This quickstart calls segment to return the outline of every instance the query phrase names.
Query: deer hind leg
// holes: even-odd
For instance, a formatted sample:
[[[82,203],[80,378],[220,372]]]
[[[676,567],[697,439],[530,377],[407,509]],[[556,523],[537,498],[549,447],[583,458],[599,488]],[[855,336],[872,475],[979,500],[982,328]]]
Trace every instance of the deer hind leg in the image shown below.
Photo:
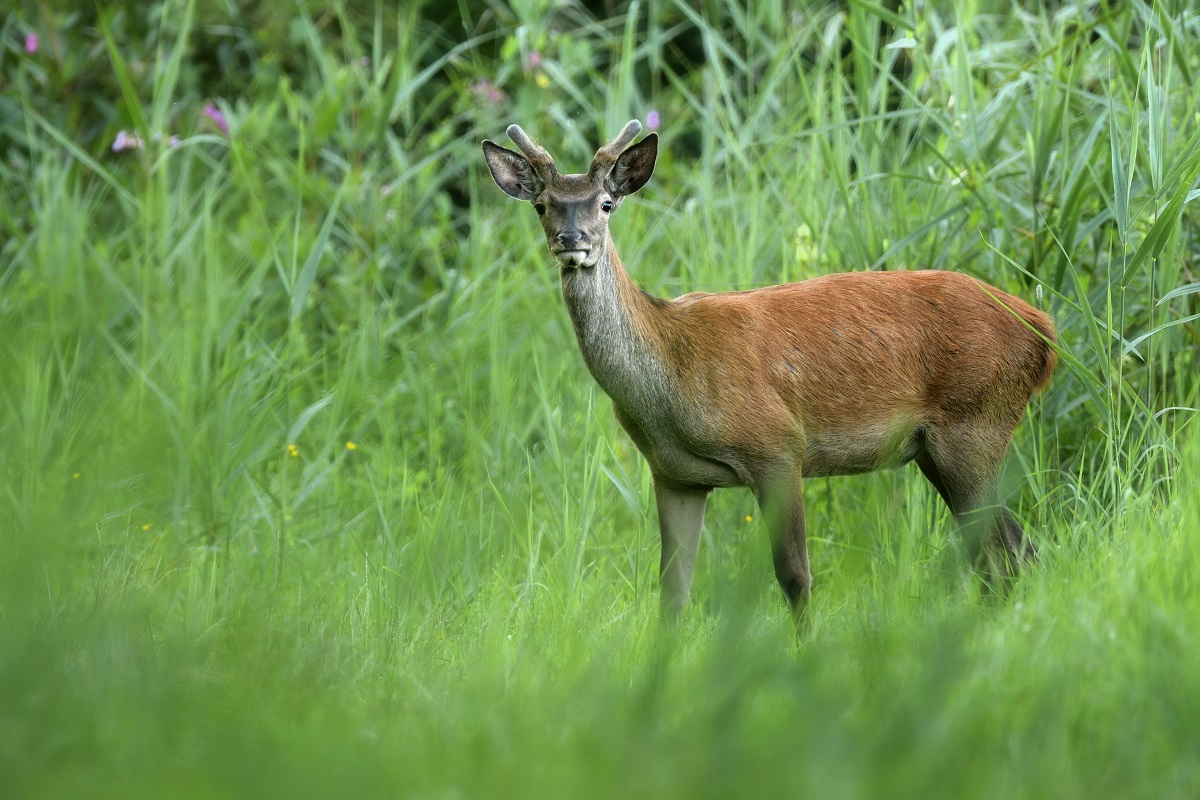
[[[915,460],[923,473],[935,487],[956,518],[966,553],[973,567],[983,575],[986,589],[1003,590],[1017,574],[1022,563],[1032,561],[1036,554],[1033,544],[1025,538],[1021,525],[1000,501],[997,484],[1004,455],[1012,432],[996,426],[994,422],[932,428],[926,431],[924,448]]]
[[[812,582],[807,545],[805,520],[799,469],[793,469],[770,478],[754,490],[770,534],[775,575],[787,601],[798,619],[802,617],[809,601]]]

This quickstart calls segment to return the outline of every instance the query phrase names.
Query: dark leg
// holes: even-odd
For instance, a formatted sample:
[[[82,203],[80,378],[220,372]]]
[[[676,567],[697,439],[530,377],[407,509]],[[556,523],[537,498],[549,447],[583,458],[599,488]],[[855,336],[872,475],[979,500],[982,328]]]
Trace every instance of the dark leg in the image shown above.
[[[812,581],[807,546],[805,521],[799,469],[791,474],[772,480],[756,490],[757,498],[771,536],[772,552],[775,575],[787,601],[798,619],[802,617],[809,601]]]
[[[1019,523],[999,501],[997,483],[1003,457],[1011,434],[983,424],[964,424],[953,428],[930,429],[926,434],[925,449],[916,459],[918,466],[943,498],[958,522],[965,552],[973,567],[984,576],[986,588],[1002,589],[1017,573],[1022,562],[1031,560],[1036,555],[1032,544],[1026,541]]]

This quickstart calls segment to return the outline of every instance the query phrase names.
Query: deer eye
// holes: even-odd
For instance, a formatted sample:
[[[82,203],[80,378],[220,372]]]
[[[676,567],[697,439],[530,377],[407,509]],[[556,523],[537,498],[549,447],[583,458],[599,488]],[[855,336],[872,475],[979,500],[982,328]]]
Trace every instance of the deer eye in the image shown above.
[[[540,203],[535,203],[534,207],[537,214],[540,216],[544,215],[546,209],[545,208],[544,204]]]
[[[607,200],[601,203],[601,208],[603,212],[608,213],[612,211],[613,207],[612,201]]]

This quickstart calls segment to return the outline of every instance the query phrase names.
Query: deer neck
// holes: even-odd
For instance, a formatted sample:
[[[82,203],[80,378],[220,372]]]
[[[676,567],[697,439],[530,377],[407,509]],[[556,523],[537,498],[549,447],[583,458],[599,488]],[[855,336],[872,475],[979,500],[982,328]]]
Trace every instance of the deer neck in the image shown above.
[[[656,334],[665,316],[662,302],[642,292],[624,271],[611,238],[607,236],[603,254],[593,267],[562,271],[562,290],[582,354],[591,374],[619,408],[637,418],[643,418],[661,406],[666,394],[666,372]]]

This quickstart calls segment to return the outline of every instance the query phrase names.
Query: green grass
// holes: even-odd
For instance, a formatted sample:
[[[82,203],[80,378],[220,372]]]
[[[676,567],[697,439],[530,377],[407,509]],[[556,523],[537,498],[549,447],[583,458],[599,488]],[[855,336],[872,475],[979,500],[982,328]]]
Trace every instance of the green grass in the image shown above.
[[[1198,19],[1185,9],[1073,5],[1051,15],[985,2],[896,15],[862,1],[838,11],[767,2],[720,17],[681,2],[621,5],[627,15],[597,22],[575,7],[556,14],[557,40],[539,4],[511,4],[461,30],[423,29],[414,11],[333,12],[351,49],[333,45],[327,19],[296,18],[312,71],[288,91],[254,92],[228,108],[233,136],[190,135],[179,148],[112,156],[21,100],[28,148],[0,169],[0,776],[5,796],[698,796],[1193,797],[1200,791],[1200,505],[1189,475],[1200,466],[1200,444],[1190,429],[1198,392],[1193,189],[1200,163]],[[748,491],[719,491],[710,506],[692,605],[674,634],[657,626],[657,528],[647,470],[583,366],[533,214],[491,185],[477,143],[518,121],[575,171],[620,123],[659,108],[663,151],[654,180],[612,222],[628,271],[656,294],[746,288],[843,269],[928,267],[962,270],[1038,303],[1056,316],[1063,344],[1060,371],[1016,434],[1006,487],[1010,503],[1040,545],[1042,560],[1004,602],[982,601],[954,557],[952,520],[915,469],[805,484],[815,583],[810,632],[799,644],[772,576],[765,534]],[[108,27],[106,52],[132,119],[162,120],[181,84],[172,58],[138,85]],[[546,50],[546,89],[518,65],[524,35]],[[509,96],[499,108],[472,99],[471,83],[490,69]],[[169,43],[180,60],[193,34],[189,5]],[[704,57],[681,69],[681,30]]]

